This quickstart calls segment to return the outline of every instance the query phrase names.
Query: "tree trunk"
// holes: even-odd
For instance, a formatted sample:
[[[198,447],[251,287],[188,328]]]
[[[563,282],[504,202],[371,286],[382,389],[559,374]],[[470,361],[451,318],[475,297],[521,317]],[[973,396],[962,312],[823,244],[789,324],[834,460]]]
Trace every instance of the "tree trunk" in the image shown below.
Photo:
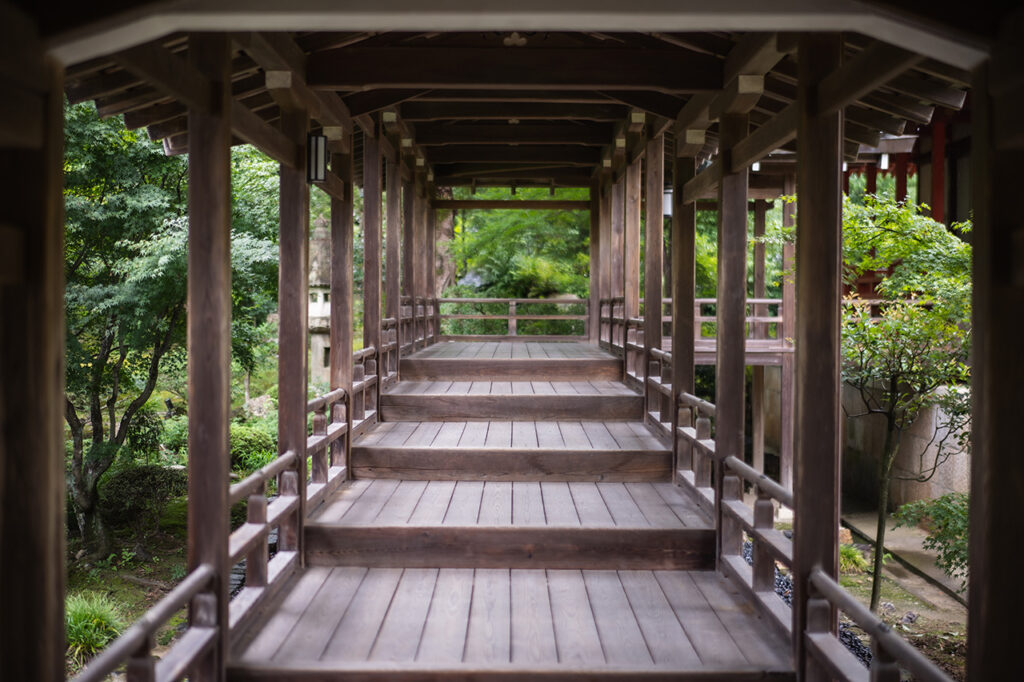
[[[883,577],[882,575],[885,551],[884,542],[886,531],[887,511],[889,500],[889,487],[892,468],[895,460],[899,445],[899,440],[894,419],[890,414],[887,418],[887,427],[882,456],[879,463],[878,480],[879,489],[878,510],[873,568],[873,577],[870,604],[870,610],[876,613],[880,597],[880,591]]]

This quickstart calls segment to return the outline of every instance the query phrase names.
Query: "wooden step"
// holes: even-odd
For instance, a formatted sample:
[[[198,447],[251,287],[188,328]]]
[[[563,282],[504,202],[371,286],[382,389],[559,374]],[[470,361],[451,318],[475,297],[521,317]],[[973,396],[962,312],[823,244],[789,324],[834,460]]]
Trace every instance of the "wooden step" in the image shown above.
[[[227,678],[236,681],[293,680],[315,682],[342,680],[698,680],[733,681],[794,679],[788,643],[778,636],[748,600],[726,579],[712,571],[613,571],[344,567],[308,567],[294,577],[269,615],[232,654]]]
[[[385,421],[419,420],[456,421],[467,420],[521,419],[640,420],[643,409],[643,398],[620,382],[600,381],[561,382],[557,381],[476,381],[472,382],[432,381],[406,381],[396,384],[393,390],[381,396],[381,415]]]
[[[540,421],[382,422],[355,442],[352,449],[351,465],[356,478],[441,479],[549,481],[663,481],[671,479],[671,450],[639,422]]]
[[[400,375],[403,380],[428,381],[446,380],[451,381],[528,381],[532,380],[565,381],[598,380],[618,380],[622,378],[622,361],[613,357],[577,358],[469,358],[417,357],[402,358],[400,368]]]

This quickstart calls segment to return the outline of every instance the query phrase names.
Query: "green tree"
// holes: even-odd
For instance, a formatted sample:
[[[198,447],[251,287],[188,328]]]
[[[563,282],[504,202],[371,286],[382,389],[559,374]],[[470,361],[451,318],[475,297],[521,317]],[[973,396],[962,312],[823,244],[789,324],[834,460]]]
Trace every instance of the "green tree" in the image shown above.
[[[850,297],[843,309],[842,370],[844,381],[859,393],[863,410],[851,416],[881,415],[887,427],[877,469],[878,513],[871,609],[878,607],[890,486],[902,434],[926,407],[941,406],[937,432],[954,436],[939,436],[935,459],[923,468],[919,480],[930,478],[945,458],[966,446],[964,431],[969,424],[969,369],[967,362],[970,343],[970,246],[941,224],[921,214],[920,206],[867,196],[862,205],[846,200],[843,219],[845,273],[850,283],[865,272],[885,273],[877,290],[882,299],[877,315],[872,315],[871,303]],[[967,231],[968,225],[956,225],[957,230]]]
[[[165,358],[172,359],[184,343],[187,283],[187,165],[183,157],[165,157],[160,146],[147,140],[143,133],[126,130],[119,119],[101,120],[90,103],[66,108],[65,187],[66,220],[65,255],[65,308],[67,324],[65,417],[73,441],[68,485],[85,549],[104,556],[110,549],[110,538],[98,509],[98,485],[133,431],[133,423],[153,395]],[[266,319],[267,298],[276,286],[276,249],[266,237],[264,233],[246,224],[233,234],[233,304],[236,321],[233,351],[244,360],[253,338],[243,332],[245,327]]]

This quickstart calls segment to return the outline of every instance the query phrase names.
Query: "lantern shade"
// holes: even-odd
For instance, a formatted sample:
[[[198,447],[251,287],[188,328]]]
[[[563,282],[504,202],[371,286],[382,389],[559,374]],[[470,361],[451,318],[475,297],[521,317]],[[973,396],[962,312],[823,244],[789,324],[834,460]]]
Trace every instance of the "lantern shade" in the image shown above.
[[[309,134],[307,138],[307,183],[323,182],[326,180],[327,166],[327,137],[322,135]]]

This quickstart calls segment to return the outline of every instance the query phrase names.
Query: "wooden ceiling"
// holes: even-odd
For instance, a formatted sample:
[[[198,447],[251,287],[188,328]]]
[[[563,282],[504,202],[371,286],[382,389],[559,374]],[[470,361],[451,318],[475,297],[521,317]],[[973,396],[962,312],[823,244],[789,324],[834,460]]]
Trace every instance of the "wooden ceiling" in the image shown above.
[[[749,113],[751,132],[746,152],[757,159],[776,148],[794,150],[797,67],[794,37],[780,34],[523,32],[461,33],[250,33],[233,35],[235,50],[232,67],[233,121],[238,142],[253,142],[273,156],[290,153],[273,134],[283,106],[301,106],[310,112],[314,127],[336,134],[346,129],[357,131],[354,151],[359,157],[362,135],[380,136],[386,153],[406,157],[410,168],[423,170],[436,185],[589,186],[602,172],[619,173],[652,136],[665,132],[670,151],[709,160],[717,152],[717,120],[725,113]],[[929,123],[937,106],[956,110],[964,105],[968,73],[852,33],[846,37],[847,62],[835,78],[835,99],[845,104],[847,156],[853,158],[859,145],[876,146],[884,134],[901,135],[909,124]],[[144,128],[172,154],[188,151],[187,109],[191,92],[202,97],[202,85],[189,82],[186,36],[173,35],[151,44],[68,67],[65,88],[71,103],[94,100],[101,116],[123,115],[128,128]]]

